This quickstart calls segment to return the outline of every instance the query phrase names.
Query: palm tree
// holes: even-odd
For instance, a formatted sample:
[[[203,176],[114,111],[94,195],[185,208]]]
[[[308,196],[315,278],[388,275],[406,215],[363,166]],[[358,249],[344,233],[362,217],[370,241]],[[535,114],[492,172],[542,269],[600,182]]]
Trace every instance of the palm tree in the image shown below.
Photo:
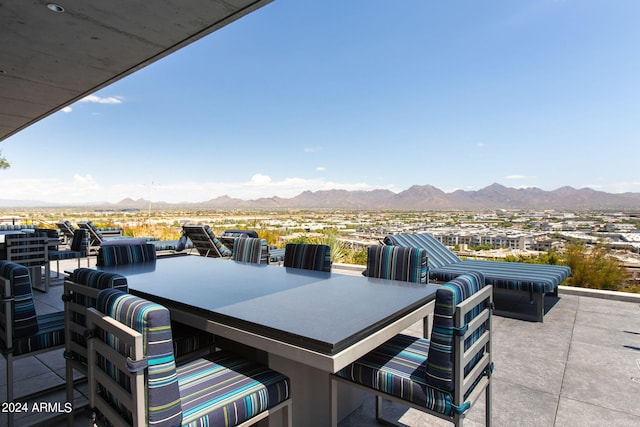
[[[10,167],[10,163],[2,156],[2,152],[0,150],[0,169],[5,169]]]

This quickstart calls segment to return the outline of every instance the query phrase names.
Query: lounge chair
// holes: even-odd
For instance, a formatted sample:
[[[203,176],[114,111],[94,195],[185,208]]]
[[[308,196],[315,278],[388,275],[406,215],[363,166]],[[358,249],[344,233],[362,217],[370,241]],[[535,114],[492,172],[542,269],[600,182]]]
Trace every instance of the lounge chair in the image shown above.
[[[219,257],[230,257],[232,254],[232,250],[223,245],[213,232],[208,225],[198,224],[185,224],[183,227],[183,234],[186,235],[201,256],[218,258]]]
[[[73,233],[75,229],[72,224],[72,223],[66,220],[62,221],[60,221],[56,223],[57,226],[63,236],[67,242],[69,242],[73,239],[74,235]]]
[[[230,230],[226,230],[217,237],[221,242],[223,244],[229,249],[233,250],[234,244],[236,238],[244,238],[248,237],[253,238],[259,238],[257,232],[250,230],[237,230],[234,229]]]
[[[427,250],[429,279],[438,282],[447,282],[460,275],[472,271],[478,271],[484,274],[487,284],[493,286],[494,294],[511,295],[518,293],[528,295],[530,304],[535,305],[535,315],[531,316],[516,312],[496,308],[495,314],[528,320],[543,321],[544,313],[544,294],[551,294],[557,297],[558,287],[571,273],[571,268],[564,266],[505,262],[482,260],[462,260],[433,236],[426,233],[419,234],[398,234],[386,236],[384,240],[384,244],[408,247],[419,247]]]

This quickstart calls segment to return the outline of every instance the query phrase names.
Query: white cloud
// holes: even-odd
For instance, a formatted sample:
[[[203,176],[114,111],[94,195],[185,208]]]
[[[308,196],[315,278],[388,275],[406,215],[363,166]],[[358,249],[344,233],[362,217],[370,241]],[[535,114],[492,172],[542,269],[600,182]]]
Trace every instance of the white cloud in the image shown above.
[[[61,111],[67,113],[68,113],[72,112],[72,108],[68,106],[63,108],[62,107]]]
[[[102,104],[122,104],[123,97],[119,96],[105,97],[100,97],[96,95],[90,95],[83,98],[79,102],[97,103]]]
[[[479,143],[478,143],[475,145],[479,148],[484,148],[485,146],[485,144],[481,142]]]
[[[315,171],[322,172],[326,171],[326,167],[320,166],[319,166],[314,169],[317,170]]]

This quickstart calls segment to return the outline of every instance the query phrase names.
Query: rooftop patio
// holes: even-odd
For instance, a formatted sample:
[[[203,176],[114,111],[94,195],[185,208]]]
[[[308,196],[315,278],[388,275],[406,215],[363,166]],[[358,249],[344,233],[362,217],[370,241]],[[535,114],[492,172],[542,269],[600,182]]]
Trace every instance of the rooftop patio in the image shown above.
[[[601,292],[588,292],[562,287],[559,298],[547,297],[547,310],[543,324],[494,316],[493,346],[495,369],[493,380],[493,424],[499,426],[599,426],[603,425],[640,426],[640,296]],[[64,359],[60,350],[16,362],[16,392],[18,396],[64,382]],[[444,421],[388,403],[384,408],[387,417],[406,425],[450,425]],[[66,426],[65,415],[46,413],[23,413],[16,416],[16,425],[39,425]],[[62,309],[61,292],[61,279],[53,280],[49,294],[36,292],[38,313]],[[345,427],[374,425],[374,399],[368,395],[363,405],[341,423]],[[484,407],[481,399],[468,414],[467,425],[484,425]],[[59,402],[63,408],[65,400],[64,390],[35,398],[35,402]],[[87,403],[85,383],[79,385],[74,406],[79,407]],[[333,273],[360,274],[360,267],[334,265]],[[0,401],[4,401],[5,363],[1,358],[0,381],[3,385]],[[78,412],[75,425],[88,425],[84,412]],[[61,270],[76,268],[76,260],[61,263]],[[416,324],[406,332],[422,335],[422,325]],[[0,426],[7,423],[3,416]]]

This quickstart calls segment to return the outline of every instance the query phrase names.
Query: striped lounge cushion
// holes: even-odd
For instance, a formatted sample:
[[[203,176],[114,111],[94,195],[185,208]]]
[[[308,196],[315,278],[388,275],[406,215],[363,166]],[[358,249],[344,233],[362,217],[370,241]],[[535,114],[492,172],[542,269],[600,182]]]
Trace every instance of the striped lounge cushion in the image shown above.
[[[216,237],[213,231],[208,225],[205,225],[204,227],[208,235],[211,239],[218,250],[223,257],[229,257],[232,255],[232,251],[230,249],[223,245],[221,241]]]
[[[287,244],[285,248],[283,265],[287,267],[329,272],[331,271],[331,251],[329,245],[313,244]]]
[[[384,244],[397,246],[422,248],[426,249],[428,258],[428,264],[429,268],[438,268],[453,263],[462,261],[459,257],[430,234],[422,233],[424,234],[398,234],[386,236],[384,240]]]
[[[430,279],[438,281],[448,281],[461,274],[471,271],[479,271],[484,274],[487,285],[492,285],[497,288],[538,293],[548,293],[553,291],[571,274],[571,269],[565,266],[506,262],[480,260],[466,260],[429,271]]]
[[[379,245],[373,245],[368,247],[367,252],[367,265],[363,275],[371,277],[420,283],[427,283],[427,257],[424,249],[410,247],[406,248],[397,246]]]
[[[233,246],[233,252],[231,258],[232,260],[260,264],[268,264],[268,247],[266,239],[245,237],[235,238]]]
[[[221,351],[204,358],[198,359],[178,367],[177,371],[183,410],[183,425],[194,426],[232,426],[237,425],[275,406],[289,398],[290,392],[290,382],[287,377],[262,365],[244,359],[226,351]]]
[[[29,271],[25,266],[9,261],[0,261],[0,276],[7,279],[11,288],[10,294],[14,296],[13,313],[13,338],[16,339],[32,336],[38,332],[38,324],[33,296],[31,290],[31,285]],[[4,304],[0,304],[0,310],[2,313],[0,327],[5,328],[8,326],[4,324],[5,315],[4,310]]]
[[[124,324],[139,332],[143,335],[144,350],[148,365],[146,381],[148,415],[147,419],[150,426],[169,426],[180,425],[182,417],[182,412],[173,351],[172,337],[169,312],[165,307],[115,289],[105,289],[98,294],[97,309]],[[108,367],[111,363],[107,362],[107,372],[111,372],[114,379],[126,388],[127,384],[120,377],[118,371]],[[112,336],[109,340],[112,345],[117,346]],[[113,403],[119,406],[117,400],[112,399]]]

